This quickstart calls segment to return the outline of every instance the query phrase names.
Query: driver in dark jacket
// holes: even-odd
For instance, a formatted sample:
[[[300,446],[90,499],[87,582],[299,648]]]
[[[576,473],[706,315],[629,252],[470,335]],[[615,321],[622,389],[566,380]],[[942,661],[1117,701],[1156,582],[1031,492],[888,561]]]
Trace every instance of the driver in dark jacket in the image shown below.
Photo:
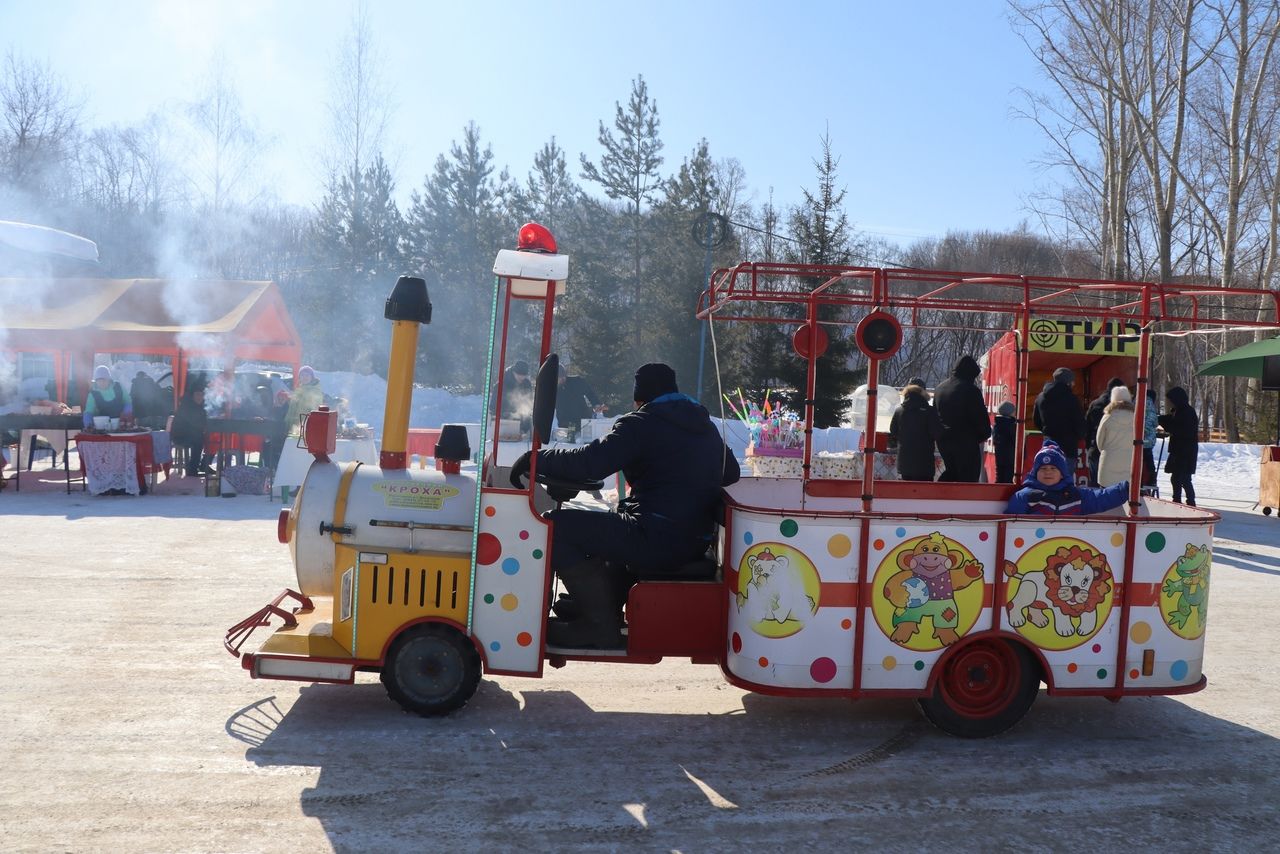
[[[621,470],[631,490],[613,513],[561,508],[548,514],[553,524],[552,565],[575,603],[576,619],[549,622],[547,641],[550,646],[603,649],[621,645],[620,595],[634,578],[666,573],[703,555],[713,540],[716,507],[723,487],[736,482],[741,474],[736,460],[725,445],[703,406],[679,392],[674,371],[666,364],[649,363],[636,370],[633,393],[636,409],[618,419],[609,434],[580,448],[539,450],[536,470],[558,479],[577,483],[599,480]],[[519,488],[531,465],[528,451],[513,464],[510,481]]]

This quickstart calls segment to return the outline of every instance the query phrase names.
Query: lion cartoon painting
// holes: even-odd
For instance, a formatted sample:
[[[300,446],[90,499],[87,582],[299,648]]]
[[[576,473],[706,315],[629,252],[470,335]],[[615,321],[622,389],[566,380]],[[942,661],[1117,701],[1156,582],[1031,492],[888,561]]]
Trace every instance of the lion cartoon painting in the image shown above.
[[[805,592],[804,583],[797,568],[792,566],[786,555],[775,555],[767,548],[756,555],[747,556],[747,562],[751,575],[744,592],[738,594],[738,606],[740,611],[746,608],[752,623],[759,623],[768,620],[781,624],[789,620],[801,621],[816,612],[816,604]]]
[[[1052,614],[1055,632],[1061,637],[1092,635],[1097,627],[1097,609],[1112,589],[1112,575],[1104,556],[1081,546],[1061,546],[1047,558],[1044,569],[1018,575],[1015,564],[1006,561],[1004,571],[1007,576],[1019,579],[1017,591],[1007,606],[1009,623],[1016,628],[1024,625],[1028,619],[1037,627],[1044,628],[1049,622],[1048,614]]]
[[[894,627],[890,639],[903,646],[918,632],[921,621],[927,616],[932,620],[934,637],[945,646],[955,643],[959,638],[956,629],[960,612],[953,593],[982,579],[983,563],[965,557],[961,551],[948,548],[949,543],[940,532],[933,532],[916,543],[912,549],[900,553],[897,557],[898,572],[891,576],[884,585],[883,594],[895,608],[892,621]]]

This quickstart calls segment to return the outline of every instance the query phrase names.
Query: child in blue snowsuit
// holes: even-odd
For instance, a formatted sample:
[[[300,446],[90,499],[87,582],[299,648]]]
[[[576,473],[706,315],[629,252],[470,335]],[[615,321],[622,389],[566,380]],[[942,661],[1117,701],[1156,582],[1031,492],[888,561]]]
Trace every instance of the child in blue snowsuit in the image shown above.
[[[1011,498],[1005,513],[1024,515],[1028,514],[1058,516],[1095,514],[1120,506],[1128,499],[1129,483],[1125,481],[1103,488],[1078,487],[1073,484],[1067,459],[1057,444],[1046,439],[1020,489]]]

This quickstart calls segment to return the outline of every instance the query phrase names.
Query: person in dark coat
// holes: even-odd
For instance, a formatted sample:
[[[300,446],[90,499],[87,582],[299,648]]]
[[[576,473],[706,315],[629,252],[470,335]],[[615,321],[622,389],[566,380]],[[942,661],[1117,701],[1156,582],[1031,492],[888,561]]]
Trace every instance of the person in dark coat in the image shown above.
[[[131,384],[130,393],[135,418],[139,424],[149,427],[163,426],[163,422],[171,412],[171,395],[167,401],[165,392],[153,378],[144,371],[138,371]]]
[[[712,541],[722,488],[739,480],[740,468],[702,405],[678,391],[675,372],[666,364],[650,363],[636,370],[633,395],[637,409],[619,418],[607,435],[582,447],[539,450],[536,470],[570,482],[595,481],[622,470],[631,489],[613,513],[561,508],[547,514],[553,525],[552,566],[576,604],[577,619],[548,623],[548,645],[579,648],[607,648],[621,645],[620,606],[633,575],[640,577],[661,577],[705,554]],[[526,452],[512,465],[511,484],[521,489],[530,470],[531,452]]]
[[[935,442],[943,436],[943,424],[936,410],[930,406],[924,387],[914,383],[904,387],[902,401],[892,415],[889,430],[889,447],[897,449],[897,470],[902,480],[933,481],[935,474]]]
[[[204,387],[200,385],[192,385],[187,388],[179,404],[170,429],[172,444],[175,448],[187,448],[185,474],[189,477],[197,477],[201,472],[210,473],[211,469],[203,461],[207,415],[205,408]]]
[[[1158,423],[1169,436],[1168,456],[1164,470],[1170,474],[1174,503],[1181,503],[1184,490],[1187,505],[1196,506],[1192,476],[1196,469],[1198,454],[1198,415],[1190,404],[1186,390],[1178,385],[1167,390],[1166,396],[1172,407],[1171,411],[1159,416]]]
[[[607,409],[585,378],[577,375],[569,375],[563,365],[559,367],[556,403],[556,414],[558,426],[567,429],[571,436],[576,436],[580,429],[582,420],[591,418]]]
[[[1016,408],[1012,401],[1005,401],[1000,406],[994,421],[992,437],[996,464],[996,482],[1006,484],[1013,482],[1014,463],[1017,429]]]
[[[1098,427],[1105,413],[1106,408],[1111,402],[1111,390],[1125,384],[1120,377],[1112,377],[1109,381],[1104,392],[1090,403],[1086,415],[1085,443],[1090,486],[1098,487],[1098,472],[1100,460],[1100,451],[1096,443],[1096,436]]]
[[[533,399],[533,386],[529,377],[530,371],[528,362],[524,360],[517,360],[503,372],[502,414],[504,419],[520,420],[520,434],[525,435],[530,432],[532,422],[531,418]]]
[[[937,443],[945,468],[939,480],[951,482],[978,482],[980,477],[982,444],[991,434],[990,422],[982,392],[975,383],[982,370],[972,356],[966,355],[958,359],[950,377],[936,386],[933,402],[944,428],[943,435]]]
[[[1085,432],[1085,420],[1080,403],[1073,391],[1074,373],[1066,367],[1060,367],[1053,372],[1053,380],[1036,399],[1033,412],[1034,422],[1045,438],[1052,439],[1059,447],[1071,467],[1075,467],[1079,446]]]

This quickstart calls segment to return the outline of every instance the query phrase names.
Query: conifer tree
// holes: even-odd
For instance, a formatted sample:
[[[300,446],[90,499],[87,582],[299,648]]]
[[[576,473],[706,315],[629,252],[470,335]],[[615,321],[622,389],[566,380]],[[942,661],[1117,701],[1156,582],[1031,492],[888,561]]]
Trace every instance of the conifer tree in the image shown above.
[[[658,170],[663,161],[660,153],[663,146],[658,134],[659,122],[656,102],[651,100],[643,76],[637,76],[632,85],[631,95],[626,108],[617,102],[614,121],[617,137],[600,121],[597,139],[604,150],[598,165],[581,155],[582,177],[600,185],[609,199],[624,201],[628,243],[631,248],[630,293],[626,307],[630,341],[636,353],[649,352],[644,337],[653,320],[630,310],[641,306],[644,281],[642,277],[645,256],[644,207],[653,202],[661,187],[661,180]]]
[[[845,189],[837,187],[839,159],[833,156],[829,134],[822,137],[820,156],[814,160],[817,184],[813,191],[804,190],[804,202],[791,213],[789,230],[794,241],[787,250],[791,261],[819,265],[842,265],[851,263],[854,251],[852,230],[843,207]],[[865,375],[865,359],[856,348],[849,326],[825,325],[829,343],[826,353],[818,359],[814,409],[814,427],[838,426],[848,408],[852,391]],[[793,352],[779,361],[778,370],[787,387],[783,394],[786,401],[798,413],[803,413],[808,361]],[[855,320],[831,307],[819,307],[818,320]],[[824,279],[818,278],[805,282],[807,288],[819,286]],[[798,326],[804,316],[797,312]]]
[[[479,129],[473,121],[464,128],[462,141],[452,143],[449,156],[439,156],[420,193],[414,191],[406,221],[409,266],[425,275],[434,308],[432,325],[424,327],[420,358],[426,362],[418,376],[426,382],[449,385],[473,392],[483,384],[491,308],[493,258],[497,248],[512,245],[516,225],[505,222],[499,204],[499,186],[494,177],[492,149],[481,141]]]
[[[326,358],[314,360],[355,370],[386,372],[386,343],[376,324],[380,322],[382,304],[401,268],[404,221],[393,198],[395,184],[385,160],[378,154],[370,165],[354,178],[349,173],[335,176],[319,206],[313,232],[313,245],[318,268],[312,280],[311,294],[301,307],[307,321],[305,327],[319,334],[307,342]]]

